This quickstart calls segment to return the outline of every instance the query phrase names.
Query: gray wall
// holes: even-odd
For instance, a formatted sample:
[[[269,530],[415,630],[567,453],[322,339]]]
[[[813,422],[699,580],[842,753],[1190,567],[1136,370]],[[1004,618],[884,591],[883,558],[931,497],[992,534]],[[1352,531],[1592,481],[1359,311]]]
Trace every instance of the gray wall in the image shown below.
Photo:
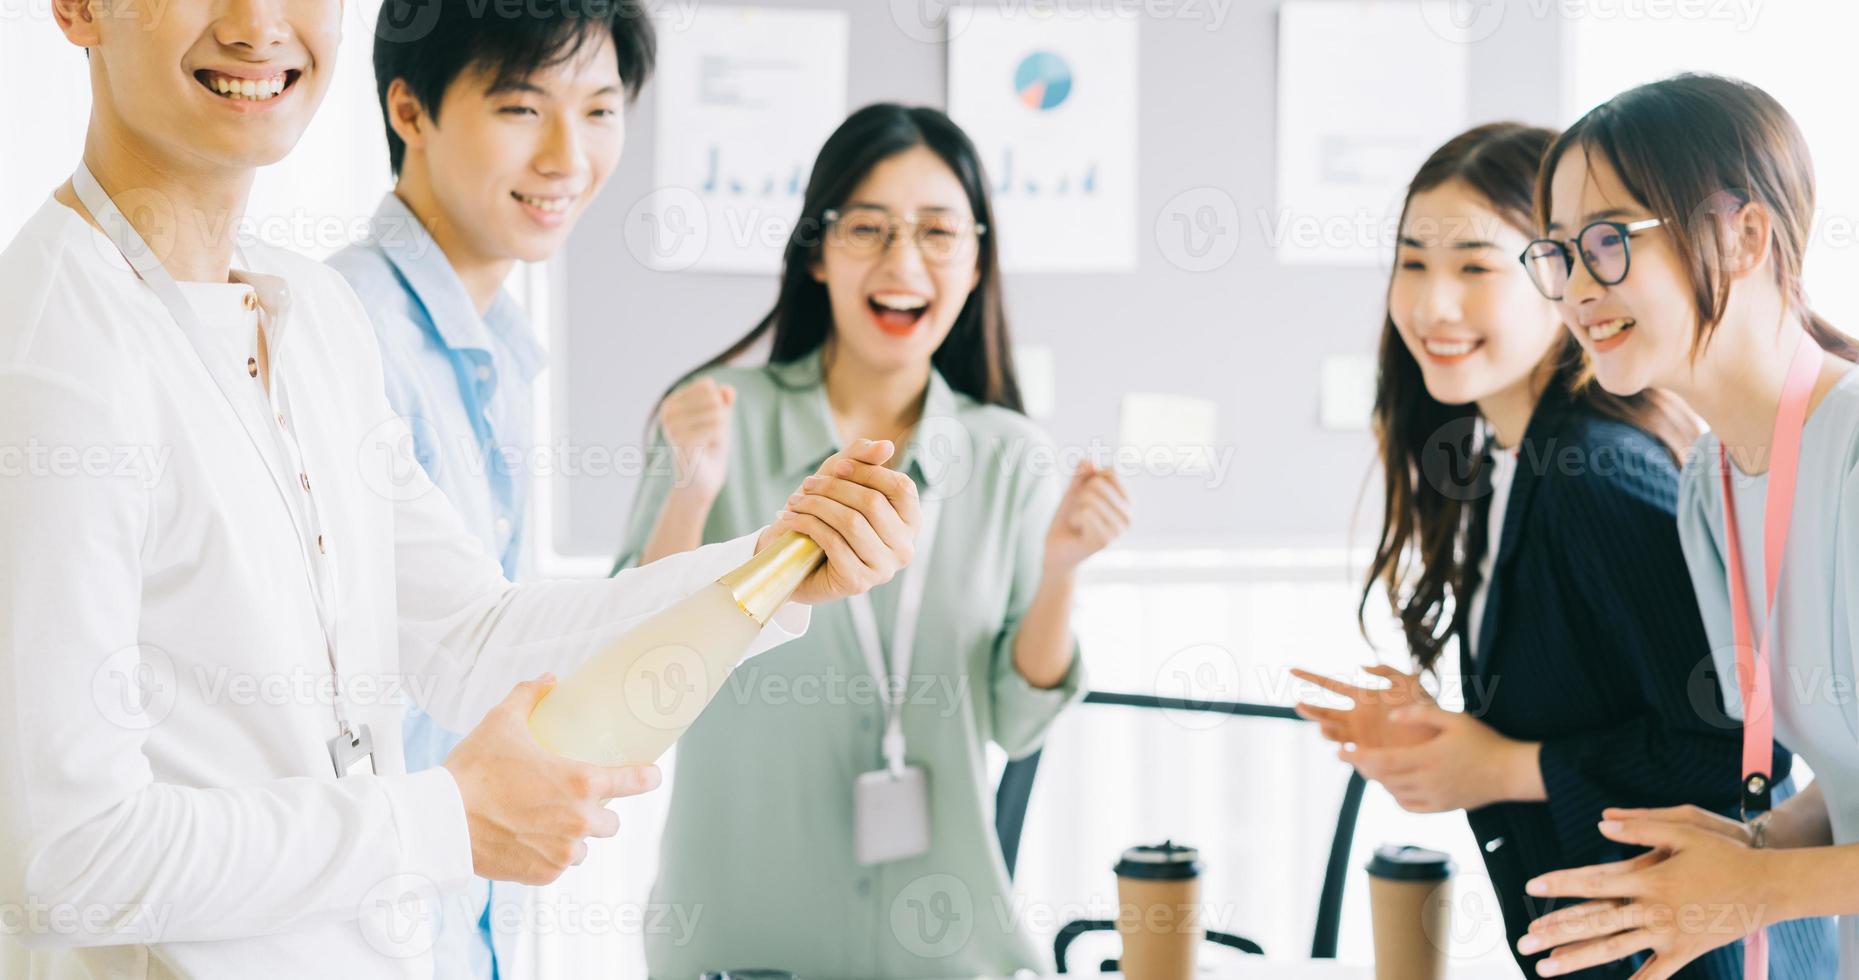
[[[1239,460],[1222,486],[1197,477],[1142,478],[1135,487],[1140,517],[1128,543],[1134,546],[1366,543],[1373,526],[1348,531],[1365,485],[1373,514],[1372,443],[1366,432],[1329,432],[1318,424],[1318,372],[1324,357],[1375,349],[1386,273],[1376,268],[1286,267],[1276,263],[1267,236],[1274,200],[1276,0],[1235,0],[1217,32],[1205,20],[1146,17],[1140,26],[1138,269],[1126,275],[1021,275],[1007,279],[1009,315],[1017,341],[1050,346],[1056,357],[1057,403],[1048,427],[1062,446],[1116,443],[1120,396],[1129,391],[1182,393],[1217,400],[1221,443],[1237,447]],[[622,226],[631,208],[655,188],[652,161],[656,109],[650,89],[630,116],[626,155],[611,184],[578,227],[568,252],[550,368],[556,387],[557,441],[579,446],[637,446],[650,405],[666,384],[746,331],[773,302],[775,278],[648,271],[627,251]],[[1471,47],[1472,121],[1508,118],[1546,125],[1559,121],[1559,29],[1554,18],[1533,18],[1531,0],[1510,0],[1499,31]],[[892,19],[893,4],[874,0],[762,0],[765,7],[844,8],[851,19],[850,108],[885,99],[943,106],[947,71],[943,45],[913,41]],[[1155,230],[1165,204],[1182,191],[1209,186],[1223,189],[1240,205],[1239,253],[1215,272],[1190,273],[1171,265],[1157,246]],[[557,552],[610,553],[617,544],[632,495],[632,479],[606,476],[565,479],[555,485]]]

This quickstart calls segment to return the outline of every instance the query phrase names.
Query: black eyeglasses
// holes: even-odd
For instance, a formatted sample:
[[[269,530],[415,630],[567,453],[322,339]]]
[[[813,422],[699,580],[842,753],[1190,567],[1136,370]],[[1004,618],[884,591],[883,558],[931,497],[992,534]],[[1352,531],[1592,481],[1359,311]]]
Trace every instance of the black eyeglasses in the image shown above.
[[[1650,218],[1631,222],[1599,221],[1589,224],[1575,238],[1566,240],[1540,239],[1530,242],[1519,258],[1537,289],[1549,300],[1558,301],[1564,298],[1575,261],[1568,246],[1573,245],[1580,254],[1583,266],[1597,283],[1607,286],[1617,285],[1626,278],[1630,265],[1629,239],[1634,235],[1662,224],[1662,219]]]

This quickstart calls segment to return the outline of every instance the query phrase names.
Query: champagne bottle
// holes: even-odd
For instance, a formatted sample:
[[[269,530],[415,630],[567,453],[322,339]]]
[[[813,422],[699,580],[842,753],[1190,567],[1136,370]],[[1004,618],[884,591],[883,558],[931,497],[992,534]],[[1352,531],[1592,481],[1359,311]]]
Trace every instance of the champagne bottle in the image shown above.
[[[693,595],[665,609],[605,647],[558,684],[536,707],[528,722],[539,743],[558,754],[601,765],[652,764],[693,723],[749,649],[761,629],[813,570],[825,560],[822,550],[810,539],[790,530],[750,560]]]

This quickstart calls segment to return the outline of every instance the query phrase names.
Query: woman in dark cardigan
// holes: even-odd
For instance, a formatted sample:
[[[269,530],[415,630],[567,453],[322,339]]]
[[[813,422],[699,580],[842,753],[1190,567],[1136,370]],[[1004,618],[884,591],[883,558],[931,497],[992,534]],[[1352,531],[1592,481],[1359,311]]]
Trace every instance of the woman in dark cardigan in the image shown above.
[[[1301,671],[1297,675],[1354,702],[1350,709],[1300,705],[1365,778],[1380,782],[1411,812],[1467,810],[1513,946],[1548,905],[1525,894],[1524,883],[1541,873],[1632,856],[1597,831],[1604,807],[1696,804],[1728,815],[1737,811],[1741,732],[1724,707],[1675,527],[1678,454],[1696,435],[1688,411],[1657,393],[1618,398],[1586,383],[1580,350],[1515,260],[1530,237],[1532,182],[1553,133],[1512,123],[1468,131],[1436,150],[1409,186],[1384,324],[1376,415],[1386,489],[1384,523],[1363,604],[1382,591],[1400,620],[1417,671],[1436,672],[1441,656],[1459,656],[1466,711],[1440,709],[1415,673],[1372,666],[1389,687],[1371,690]],[[1772,974],[1776,979],[1832,977],[1835,952],[1831,922],[1813,919],[1772,930]],[[1743,976],[1739,943],[1694,962],[1679,977],[1730,980]],[[1630,977],[1636,964],[1626,961],[1576,974],[1596,980]],[[1774,774],[1785,778],[1792,756],[1778,746]],[[1539,957],[1518,957],[1528,976]]]

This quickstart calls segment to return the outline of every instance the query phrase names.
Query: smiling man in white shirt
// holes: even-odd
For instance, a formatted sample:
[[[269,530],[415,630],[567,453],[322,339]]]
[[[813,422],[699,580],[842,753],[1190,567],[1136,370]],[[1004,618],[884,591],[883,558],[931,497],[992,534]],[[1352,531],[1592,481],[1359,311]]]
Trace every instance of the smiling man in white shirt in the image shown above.
[[[421,470],[387,401],[365,309],[335,272],[285,251],[234,240],[254,171],[292,148],[329,83],[341,14],[339,0],[201,0],[157,6],[118,0],[53,0],[58,26],[88,53],[93,107],[82,165],[0,255],[0,564],[0,854],[0,976],[431,976],[430,937],[406,932],[409,900],[427,907],[471,876],[545,883],[585,855],[585,838],[618,832],[605,801],[655,787],[653,767],[595,767],[548,755],[528,735],[526,715],[548,687],[537,675],[568,670],[630,625],[715,578],[789,527],[815,538],[829,560],[794,596],[802,604],[867,591],[909,560],[919,514],[910,480],[881,466],[894,447],[862,442],[829,463],[769,529],[606,580],[513,586]],[[465,736],[441,767],[407,775],[396,733],[409,700]],[[756,641],[761,650],[806,628],[805,610],[786,609]]]

